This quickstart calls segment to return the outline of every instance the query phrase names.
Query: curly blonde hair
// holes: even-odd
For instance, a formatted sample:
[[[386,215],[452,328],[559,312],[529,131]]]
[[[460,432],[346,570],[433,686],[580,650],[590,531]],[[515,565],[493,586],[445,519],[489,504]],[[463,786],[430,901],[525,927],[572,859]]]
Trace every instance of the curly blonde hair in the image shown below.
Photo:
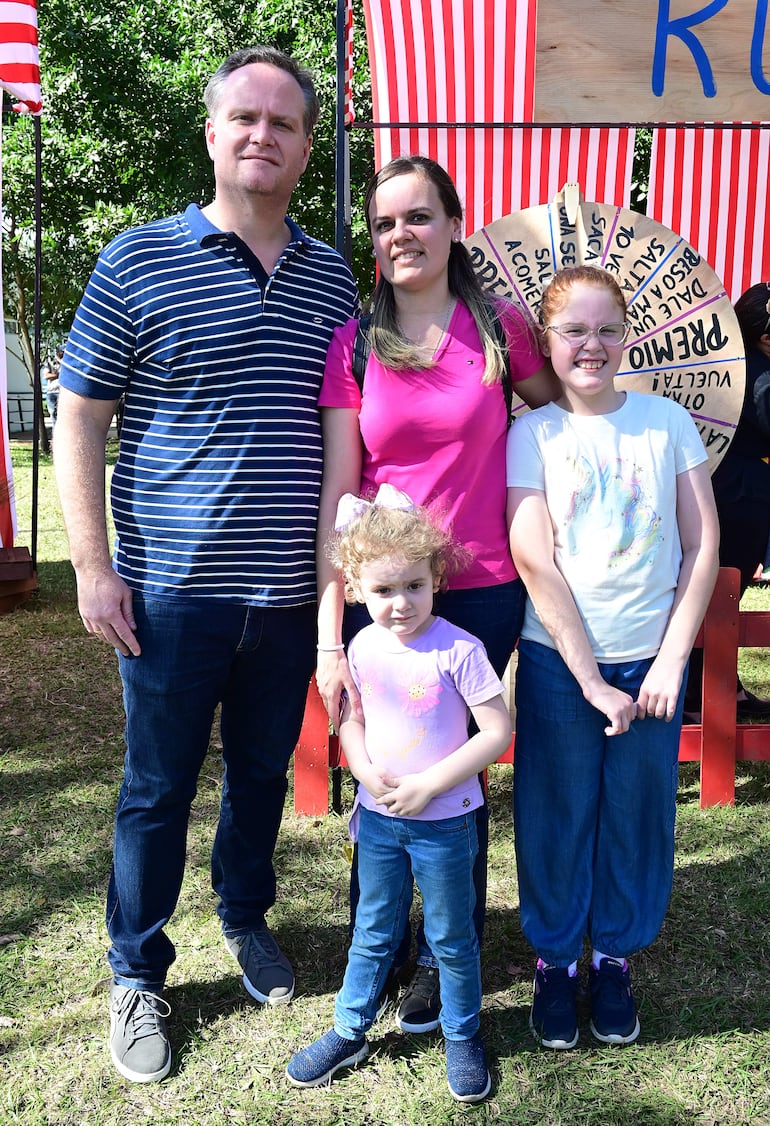
[[[327,546],[327,553],[332,563],[345,575],[345,600],[354,604],[362,566],[383,559],[398,559],[409,565],[428,560],[432,575],[439,589],[445,589],[449,575],[463,569],[470,560],[470,553],[454,541],[451,533],[440,526],[432,515],[424,508],[399,509],[373,505],[344,528],[334,533]]]

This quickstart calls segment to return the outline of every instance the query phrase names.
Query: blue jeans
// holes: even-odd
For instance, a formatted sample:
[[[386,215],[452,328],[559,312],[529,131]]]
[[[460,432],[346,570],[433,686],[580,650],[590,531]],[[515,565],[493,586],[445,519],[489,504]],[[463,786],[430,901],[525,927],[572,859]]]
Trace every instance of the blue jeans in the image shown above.
[[[414,878],[422,894],[426,937],[438,961],[441,999],[440,1024],[447,1040],[467,1040],[477,1033],[482,998],[479,947],[472,916],[474,904],[473,867],[478,847],[473,813],[436,821],[388,817],[360,807],[358,852],[361,892],[344,981],[335,1001],[335,1031],[346,1039],[357,1039],[367,1031],[376,1016],[377,1002],[408,919]]]
[[[514,822],[522,930],[539,957],[549,964],[565,967],[580,957],[586,934],[595,948],[612,957],[623,958],[650,944],[657,937],[667,909],[673,877],[678,754],[684,692],[680,693],[676,714],[670,723],[650,717],[634,720],[627,734],[605,737],[606,717],[586,702],[578,685],[556,650],[524,639],[519,644],[516,696],[517,718],[514,777]],[[598,665],[604,680],[635,698],[653,660]]]
[[[159,989],[176,954],[163,929],[175,909],[184,871],[188,820],[217,707],[220,703],[224,772],[219,821],[211,858],[212,884],[220,899],[218,911],[226,934],[244,933],[264,925],[265,912],[275,903],[276,882],[272,859],[286,795],[288,765],[299,734],[315,653],[315,605],[286,609],[266,609],[205,600],[165,601],[133,594],[141,657],[119,657],[124,695],[127,752],[115,820],[113,865],[107,900],[107,924],[112,946],[108,956],[116,980],[123,985]]]
[[[519,635],[523,619],[526,593],[520,578],[511,582],[489,587],[439,592],[434,599],[435,613],[468,632],[482,640],[491,664],[501,678],[509,663]],[[486,802],[475,811],[478,840],[478,854],[474,869],[476,900],[474,919],[479,945],[483,938],[486,902],[489,813]],[[371,621],[364,605],[346,606],[344,633],[346,642]],[[359,889],[357,849],[354,849],[350,885],[350,934],[355,926]],[[419,963],[437,966],[426,941],[424,929],[421,923],[417,935],[417,955]],[[407,911],[402,941],[394,962],[398,968],[408,959],[411,942]],[[471,733],[475,732],[476,726],[471,719]]]

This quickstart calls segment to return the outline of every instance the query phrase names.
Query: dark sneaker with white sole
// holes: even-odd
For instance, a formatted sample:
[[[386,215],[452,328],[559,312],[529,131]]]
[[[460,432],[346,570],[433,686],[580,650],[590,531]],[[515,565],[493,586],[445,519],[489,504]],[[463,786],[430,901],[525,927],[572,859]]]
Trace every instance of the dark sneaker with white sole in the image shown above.
[[[273,1005],[291,1002],[294,993],[295,979],[291,965],[266,926],[259,930],[240,935],[224,935],[225,944],[228,950],[238,961],[243,972],[243,984],[249,994],[259,1002]]]
[[[621,1045],[633,1043],[639,1037],[640,1027],[630,982],[628,964],[625,960],[603,957],[597,970],[592,964],[589,970],[591,1001],[591,1015],[590,1028],[593,1035],[603,1043]]]
[[[541,1046],[558,1050],[572,1049],[578,1042],[577,1008],[577,995],[579,987],[578,976],[570,976],[566,967],[545,966],[538,962],[534,981],[533,998],[529,1022],[532,1033]]]
[[[170,1005],[158,994],[147,990],[129,988],[112,981],[110,988],[110,1052],[114,1065],[123,1077],[138,1084],[159,1081],[168,1076],[171,1066],[171,1051],[166,1032],[166,1019],[170,1014]]]
[[[339,1036],[333,1028],[306,1048],[299,1051],[291,1059],[286,1069],[285,1075],[293,1085],[305,1088],[330,1084],[334,1073],[343,1067],[354,1067],[369,1055],[369,1047],[365,1037],[352,1041]]]
[[[439,1024],[439,1014],[441,1006],[439,982],[439,972],[437,968],[418,964],[397,1010],[396,1019],[397,1026],[403,1031],[409,1033],[424,1033],[436,1030]]]

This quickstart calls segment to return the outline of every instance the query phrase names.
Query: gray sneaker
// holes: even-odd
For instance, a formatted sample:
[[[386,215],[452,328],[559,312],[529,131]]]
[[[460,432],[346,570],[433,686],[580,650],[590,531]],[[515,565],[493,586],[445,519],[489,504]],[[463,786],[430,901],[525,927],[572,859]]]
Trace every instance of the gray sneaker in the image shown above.
[[[238,961],[243,972],[243,984],[250,995],[258,1001],[272,1005],[290,1002],[294,993],[295,981],[292,967],[266,926],[259,930],[242,935],[224,935],[225,944],[228,950]]]
[[[143,989],[131,989],[113,982],[110,987],[110,1051],[115,1068],[131,1082],[144,1083],[162,1080],[169,1072],[171,1065],[171,1051],[166,1032],[166,1018],[171,1014],[170,1006],[160,995]]]

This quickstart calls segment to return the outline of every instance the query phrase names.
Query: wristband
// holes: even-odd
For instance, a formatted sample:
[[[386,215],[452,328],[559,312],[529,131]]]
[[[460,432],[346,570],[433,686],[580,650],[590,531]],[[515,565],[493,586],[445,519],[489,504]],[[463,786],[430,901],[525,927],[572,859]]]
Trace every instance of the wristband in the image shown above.
[[[328,653],[344,651],[346,645],[342,644],[329,647],[325,647],[320,645],[317,646],[317,652]]]

